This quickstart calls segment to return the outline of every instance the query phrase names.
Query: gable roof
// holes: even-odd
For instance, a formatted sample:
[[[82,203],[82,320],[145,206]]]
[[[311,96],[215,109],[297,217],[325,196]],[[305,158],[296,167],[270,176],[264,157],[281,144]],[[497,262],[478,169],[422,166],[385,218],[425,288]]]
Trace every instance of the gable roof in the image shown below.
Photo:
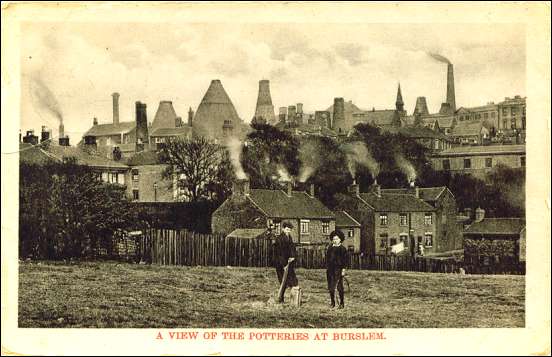
[[[480,121],[461,121],[452,129],[451,136],[470,136],[479,135],[483,129],[483,123]]]
[[[20,162],[24,162],[30,164],[36,164],[41,165],[46,164],[53,161],[59,161],[57,158],[53,157],[43,150],[42,147],[45,145],[33,145],[29,143],[20,143],[19,148],[19,158]]]
[[[118,124],[112,124],[114,123],[106,124],[98,124],[91,127],[83,136],[102,136],[115,135],[126,134],[130,132],[136,128],[136,122],[121,122]]]
[[[51,145],[45,146],[29,146],[26,143],[26,146],[19,146],[23,149],[20,153],[20,160],[30,163],[43,164],[50,162],[61,162],[65,158],[74,157],[79,165],[83,165],[95,168],[124,169],[129,168],[124,163],[112,160],[97,153],[89,152],[80,147]]]
[[[476,235],[484,234],[489,235],[515,235],[520,233],[525,227],[525,219],[521,218],[485,218],[479,222],[475,222],[467,228],[463,233],[469,235],[471,234]]]
[[[422,200],[417,198],[412,194],[407,194],[383,193],[383,191],[379,198],[375,193],[360,193],[360,198],[373,207],[375,211],[390,212],[419,211],[433,211],[435,208]]]
[[[421,199],[427,202],[430,201],[436,201],[445,190],[448,188],[444,186],[438,186],[440,187],[419,188],[419,194]],[[403,188],[397,189],[381,189],[381,193],[398,194],[413,194],[413,189]]]
[[[336,224],[335,222],[336,227],[361,227],[360,223],[351,216],[345,211],[336,211],[334,212],[336,220]]]
[[[335,217],[332,211],[325,206],[315,197],[309,196],[306,192],[298,191],[292,191],[291,197],[281,190],[255,189],[251,189],[248,198],[251,201],[269,217],[282,218],[325,218],[329,219]]]

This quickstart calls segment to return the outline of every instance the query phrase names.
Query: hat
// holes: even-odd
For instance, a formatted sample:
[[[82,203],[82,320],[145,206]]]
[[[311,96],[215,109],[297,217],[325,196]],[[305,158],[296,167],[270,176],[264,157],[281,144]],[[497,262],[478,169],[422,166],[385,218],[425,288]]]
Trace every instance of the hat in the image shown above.
[[[286,223],[285,221],[282,225],[283,228],[288,228],[293,229],[294,227],[292,223],[286,221]]]
[[[345,240],[345,236],[343,232],[340,230],[335,230],[331,232],[329,237],[331,238],[329,239],[333,239],[333,237],[337,236],[339,237],[341,242],[343,242]]]

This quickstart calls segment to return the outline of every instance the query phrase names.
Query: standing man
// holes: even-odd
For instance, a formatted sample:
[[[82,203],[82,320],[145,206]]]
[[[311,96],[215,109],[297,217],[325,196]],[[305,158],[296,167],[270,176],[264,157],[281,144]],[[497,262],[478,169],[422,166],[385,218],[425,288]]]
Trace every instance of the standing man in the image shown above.
[[[339,229],[330,233],[331,245],[328,247],[326,255],[327,275],[328,290],[329,290],[331,302],[330,304],[331,308],[335,308],[335,291],[337,286],[339,297],[339,309],[344,308],[344,296],[343,277],[345,274],[345,268],[348,262],[347,249],[342,244],[345,238],[344,234]]]
[[[288,222],[284,222],[282,226],[284,231],[276,238],[274,246],[274,263],[280,285],[281,285],[284,273],[284,267],[289,264],[286,282],[284,286],[284,294],[287,287],[293,287],[298,285],[298,281],[294,269],[294,263],[296,255],[296,249],[291,236],[292,224]],[[278,302],[283,304],[283,293]]]

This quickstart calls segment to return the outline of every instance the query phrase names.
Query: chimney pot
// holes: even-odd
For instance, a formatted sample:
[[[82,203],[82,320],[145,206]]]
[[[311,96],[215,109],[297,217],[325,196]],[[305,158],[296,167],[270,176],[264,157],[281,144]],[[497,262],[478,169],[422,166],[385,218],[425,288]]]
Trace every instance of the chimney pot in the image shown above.
[[[310,184],[309,187],[310,195],[311,197],[315,197],[315,186],[314,184]]]
[[[360,194],[359,185],[355,182],[357,181],[353,179],[353,183],[349,186],[349,192],[354,195],[358,197]]]
[[[286,188],[286,193],[288,197],[291,197],[292,195],[292,185],[291,181],[287,181],[285,182]]]
[[[94,127],[96,125],[98,125],[98,121],[96,117],[94,117],[93,119],[93,123]]]

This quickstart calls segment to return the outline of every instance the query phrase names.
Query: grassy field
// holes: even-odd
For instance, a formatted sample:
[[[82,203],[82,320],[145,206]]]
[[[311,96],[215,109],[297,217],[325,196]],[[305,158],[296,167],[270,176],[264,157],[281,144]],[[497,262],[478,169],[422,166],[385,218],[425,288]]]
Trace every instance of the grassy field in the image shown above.
[[[482,276],[404,272],[348,271],[351,290],[346,297],[346,308],[342,310],[329,310],[324,270],[300,270],[296,271],[303,291],[303,305],[300,309],[289,305],[274,305],[271,300],[278,288],[275,270],[267,268],[180,267],[171,267],[110,263],[81,263],[72,265],[34,262],[19,264],[19,327],[149,327],[170,328],[181,327],[258,328],[265,327],[324,328],[328,327],[373,328],[490,327],[523,327],[525,311],[524,276]]]

